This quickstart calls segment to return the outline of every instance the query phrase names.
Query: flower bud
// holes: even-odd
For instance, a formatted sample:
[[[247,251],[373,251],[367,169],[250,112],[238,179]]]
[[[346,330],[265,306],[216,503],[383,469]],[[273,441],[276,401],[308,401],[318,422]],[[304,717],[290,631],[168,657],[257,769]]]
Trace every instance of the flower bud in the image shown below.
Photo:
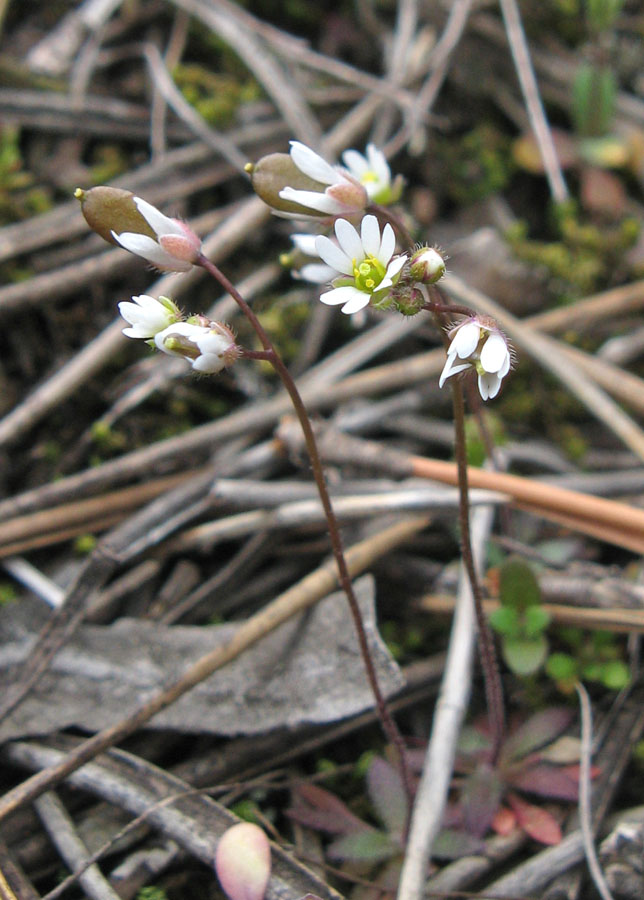
[[[263,900],[269,879],[271,868],[270,845],[263,830],[253,823],[245,822],[233,826],[224,833],[218,844],[215,856],[215,869],[222,888],[230,900]]]
[[[427,247],[422,247],[413,254],[410,261],[410,274],[414,280],[423,284],[434,284],[444,276],[446,269],[444,260],[441,254],[435,248]]]
[[[283,199],[279,194],[287,185],[300,190],[317,192],[324,191],[325,186],[309,177],[299,170],[288,153],[274,153],[263,157],[256,164],[248,163],[245,168],[246,172],[250,175],[251,185],[256,194],[270,207],[275,211],[298,215],[315,216],[321,216],[320,212],[295,202]]]
[[[182,221],[167,216],[143,199],[123,190],[109,187],[96,187],[86,192],[79,188],[74,195],[80,200],[83,213],[89,225],[106,240],[142,257],[162,271],[187,271],[198,262],[201,252],[200,238]]]
[[[403,315],[408,316],[413,316],[420,312],[426,302],[426,298],[423,293],[422,290],[412,284],[408,284],[402,280],[392,288],[390,294],[392,306]]]
[[[108,186],[98,186],[86,191],[80,188],[75,189],[74,195],[80,202],[83,215],[89,226],[108,242],[116,245],[120,244],[113,233],[132,232],[155,238],[155,232],[138,209],[132,192]]]
[[[206,374],[214,374],[233,363],[240,355],[240,348],[236,345],[232,331],[226,326],[217,322],[213,322],[202,316],[197,316],[187,321],[174,323],[154,335],[154,343],[158,349],[170,355],[182,357],[191,363],[193,370]]]

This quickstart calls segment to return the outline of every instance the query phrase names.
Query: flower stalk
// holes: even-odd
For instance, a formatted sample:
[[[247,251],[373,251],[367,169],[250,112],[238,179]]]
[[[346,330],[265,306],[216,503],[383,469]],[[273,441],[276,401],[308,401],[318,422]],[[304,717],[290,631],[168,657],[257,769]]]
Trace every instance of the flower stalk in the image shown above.
[[[347,598],[356,630],[361,653],[383,731],[398,753],[400,769],[410,806],[413,796],[413,787],[406,757],[404,741],[390,713],[380,687],[369,648],[363,620],[347,566],[339,524],[332,505],[320,455],[312,426],[303,401],[294,380],[256,315],[232,283],[210,259],[200,254],[195,263],[205,269],[237,303],[256,333],[263,347],[263,351],[245,352],[247,356],[268,361],[273,367],[289,395],[302,430],[314,478],[327,521],[333,554],[337,565],[339,583]]]

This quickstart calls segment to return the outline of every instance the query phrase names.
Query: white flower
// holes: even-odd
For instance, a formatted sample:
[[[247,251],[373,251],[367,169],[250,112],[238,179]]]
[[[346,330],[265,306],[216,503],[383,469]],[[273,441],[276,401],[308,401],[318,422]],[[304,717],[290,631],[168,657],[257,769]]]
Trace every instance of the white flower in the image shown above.
[[[366,146],[366,157],[355,150],[347,150],[341,156],[347,169],[365,188],[371,202],[382,204],[387,204],[396,199],[400,192],[397,188],[402,187],[398,178],[392,188],[391,172],[384,153],[371,143]]]
[[[285,214],[290,217],[299,218],[306,217],[306,209],[310,210],[312,214],[339,215],[362,211],[368,204],[368,193],[360,181],[348,172],[339,167],[332,166],[307,146],[297,141],[291,141],[290,157],[297,169],[308,178],[319,185],[320,190],[301,190],[288,186],[279,191],[279,197],[284,200],[298,204],[305,208],[302,215],[297,213]]]
[[[336,270],[323,263],[307,263],[291,273],[293,277],[303,279],[312,283],[323,284],[330,282],[336,274]],[[319,258],[315,245],[316,235],[308,234],[292,234],[291,239],[297,249],[306,256]]]
[[[362,218],[360,234],[346,219],[338,219],[335,223],[335,232],[338,242],[337,246],[329,237],[319,235],[315,241],[316,251],[322,259],[339,276],[332,281],[333,289],[321,295],[320,300],[329,305],[343,304],[342,312],[350,315],[365,307],[372,301],[376,303],[385,300],[389,289],[394,285],[407,258],[405,255],[394,257],[395,235],[391,225],[386,224],[381,234],[377,218],[371,214]]]
[[[239,351],[235,344],[232,332],[225,326],[219,323],[197,324],[190,322],[176,322],[153,336],[158,349],[170,355],[182,357],[191,363],[193,369],[201,373],[214,374],[233,362],[239,355]]]
[[[201,252],[201,243],[198,237],[184,222],[166,216],[148,202],[138,197],[133,197],[133,201],[142,217],[155,234],[157,239],[143,233],[133,232],[111,233],[113,238],[125,249],[146,259],[158,269],[169,271],[189,271]]]
[[[132,326],[123,329],[123,334],[131,338],[148,339],[153,337],[159,332],[178,320],[180,316],[180,311],[170,299],[165,297],[155,298],[148,295],[132,296],[132,302],[124,301],[118,304],[120,315]]]
[[[478,374],[478,387],[483,400],[492,399],[498,394],[502,380],[509,371],[511,364],[511,353],[505,338],[496,326],[493,320],[486,317],[473,317],[463,321],[449,332],[451,341],[448,351],[447,359],[439,380],[439,388],[443,386],[447,378],[460,372],[473,368]]]

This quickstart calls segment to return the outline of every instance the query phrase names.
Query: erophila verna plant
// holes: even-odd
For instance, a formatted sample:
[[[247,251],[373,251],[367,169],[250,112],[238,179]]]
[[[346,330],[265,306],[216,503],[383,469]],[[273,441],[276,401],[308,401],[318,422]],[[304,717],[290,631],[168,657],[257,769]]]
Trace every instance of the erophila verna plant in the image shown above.
[[[500,747],[503,727],[502,695],[492,639],[482,609],[482,600],[469,543],[469,535],[462,379],[475,373],[482,400],[494,399],[511,367],[512,354],[505,337],[493,320],[465,307],[449,305],[437,285],[446,272],[443,254],[432,246],[414,244],[392,207],[401,197],[404,179],[392,176],[385,154],[370,143],[364,155],[349,149],[342,154],[342,165],[333,165],[300,142],[292,140],[289,153],[273,153],[246,167],[253,188],[276,215],[319,225],[318,233],[293,234],[296,255],[307,260],[294,275],[323,286],[318,299],[350,316],[370,308],[409,316],[429,311],[446,345],[446,362],[439,380],[440,388],[449,380],[453,395],[460,496],[460,521],[463,556],[475,596],[487,697],[495,746]],[[341,536],[325,482],[323,470],[311,424],[292,377],[259,320],[229,279],[204,255],[200,239],[185,222],[166,216],[141,197],[109,186],[75,191],[88,224],[108,241],[138,255],[158,270],[184,272],[200,265],[234,298],[262,344],[261,351],[240,347],[231,329],[202,315],[184,315],[170,298],[141,295],[119,304],[127,338],[140,339],[164,353],[184,358],[197,373],[214,374],[242,357],[269,361],[286,387],[300,422],[327,522],[341,584],[352,610],[370,683],[385,732],[397,749],[408,798],[412,795],[411,780],[405,766],[404,745],[381,694],[343,552]]]

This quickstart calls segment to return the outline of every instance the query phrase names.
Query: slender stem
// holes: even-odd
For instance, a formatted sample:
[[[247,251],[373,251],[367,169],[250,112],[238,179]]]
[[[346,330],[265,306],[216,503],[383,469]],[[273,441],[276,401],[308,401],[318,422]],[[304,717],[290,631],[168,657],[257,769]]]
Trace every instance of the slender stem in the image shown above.
[[[442,303],[434,301],[428,301],[423,305],[422,309],[440,315],[461,315],[469,317],[472,317],[476,315],[475,311],[467,306],[463,306],[447,303]]]
[[[462,384],[456,379],[452,379],[452,388],[455,434],[455,446],[458,474],[459,498],[459,515],[461,550],[464,562],[471,586],[477,622],[479,649],[484,677],[486,699],[492,730],[492,765],[497,761],[504,733],[504,713],[503,692],[497,656],[492,633],[483,608],[483,599],[471,546],[469,518],[468,483],[465,426],[465,411]]]
[[[255,331],[264,347],[263,351],[249,351],[246,355],[268,360],[277,373],[290,397],[302,429],[314,477],[327,521],[332,548],[338,571],[339,583],[347,598],[354,623],[367,676],[376,704],[377,710],[385,735],[398,751],[401,772],[410,808],[413,797],[413,786],[406,758],[404,741],[389,711],[380,687],[370,651],[362,617],[345,559],[339,524],[332,505],[317,444],[311,423],[303,401],[291,375],[255,314],[234,286],[215,264],[201,254],[198,262],[235,300]]]

